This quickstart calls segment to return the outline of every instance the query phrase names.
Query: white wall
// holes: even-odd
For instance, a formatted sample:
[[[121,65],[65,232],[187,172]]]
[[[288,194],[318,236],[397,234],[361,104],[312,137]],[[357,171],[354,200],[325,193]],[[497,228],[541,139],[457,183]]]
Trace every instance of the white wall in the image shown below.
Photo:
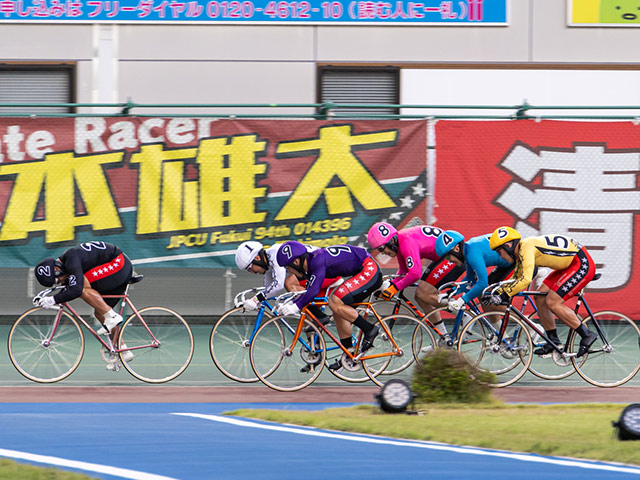
[[[529,105],[550,106],[640,106],[640,70],[570,70],[448,69],[408,69],[401,72],[401,104],[413,105],[520,105],[526,100]],[[516,110],[418,109],[403,109],[402,113],[432,115],[462,114],[467,115],[512,115]],[[640,108],[631,110],[551,110],[539,109],[528,111],[529,115],[593,114],[604,115],[640,115]]]

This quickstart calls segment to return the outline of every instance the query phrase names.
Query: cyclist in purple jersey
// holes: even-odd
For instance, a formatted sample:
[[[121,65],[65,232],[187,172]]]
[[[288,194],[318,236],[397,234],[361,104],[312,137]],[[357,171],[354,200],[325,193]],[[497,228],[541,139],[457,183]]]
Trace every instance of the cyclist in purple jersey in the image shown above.
[[[345,281],[330,294],[328,302],[334,317],[342,345],[346,348],[352,348],[351,324],[357,325],[365,334],[362,345],[363,351],[373,346],[373,341],[379,331],[378,327],[367,322],[351,305],[363,301],[379,288],[382,282],[382,276],[378,265],[364,248],[347,245],[337,245],[310,252],[299,242],[289,241],[282,246],[278,253],[277,259],[279,264],[286,266],[288,271],[301,279],[307,279],[307,292],[294,301],[280,307],[279,313],[295,315],[315,298],[319,291],[325,278],[344,277]],[[338,362],[330,367],[336,369],[342,365]]]
[[[446,283],[457,280],[465,271],[464,266],[459,266],[437,255],[435,249],[436,241],[443,231],[435,226],[424,225],[398,230],[388,223],[380,222],[373,225],[370,229],[367,237],[370,247],[391,257],[396,257],[398,262],[397,277],[386,287],[381,296],[384,300],[389,300],[399,291],[416,282],[418,283],[414,298],[425,314],[438,307],[442,306],[438,297],[438,287]],[[446,326],[441,321],[439,316],[431,321],[435,324],[439,324],[441,329],[446,333]],[[426,259],[431,261],[428,267],[422,272],[422,259]]]

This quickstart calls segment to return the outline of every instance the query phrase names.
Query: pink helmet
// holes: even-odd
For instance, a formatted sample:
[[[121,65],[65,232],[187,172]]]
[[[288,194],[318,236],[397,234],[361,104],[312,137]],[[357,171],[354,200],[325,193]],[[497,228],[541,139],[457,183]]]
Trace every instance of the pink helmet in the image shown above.
[[[368,233],[367,238],[369,244],[372,249],[377,249],[391,241],[397,233],[397,229],[389,223],[382,222],[378,222],[373,225],[370,229]]]

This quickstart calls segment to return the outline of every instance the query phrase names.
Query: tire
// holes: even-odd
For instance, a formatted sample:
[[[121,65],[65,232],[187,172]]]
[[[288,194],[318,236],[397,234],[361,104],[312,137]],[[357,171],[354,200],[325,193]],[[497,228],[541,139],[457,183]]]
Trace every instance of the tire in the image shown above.
[[[413,311],[404,303],[391,302],[382,300],[372,303],[371,307],[378,315],[381,318],[396,314],[416,317]],[[381,375],[394,375],[403,371],[413,364],[414,359],[412,355],[405,355],[403,356],[394,356],[389,358],[390,361],[381,373]],[[385,332],[381,332],[382,336],[378,338],[388,343]],[[375,315],[369,313],[369,318],[376,319]]]
[[[624,384],[633,378],[640,368],[640,330],[636,323],[623,314],[612,311],[602,311],[594,314],[595,319],[607,342],[606,346],[600,333],[593,345],[589,349],[588,353],[579,359],[573,356],[572,361],[577,372],[584,380],[598,387],[614,387]],[[571,338],[569,347],[571,352],[578,352],[580,340],[580,336],[574,331]],[[590,315],[583,322],[592,332],[598,332],[594,323],[594,319]]]
[[[497,331],[500,327],[504,314],[500,312],[487,312],[474,317],[462,330],[458,343],[458,350],[472,367],[485,372],[492,372],[496,377],[496,382],[491,385],[497,387],[504,387],[512,384],[519,380],[527,371],[532,359],[532,348],[531,339],[528,328],[514,315],[510,315],[503,339],[499,343]]]
[[[566,378],[576,372],[576,371],[570,358],[563,359],[556,362],[550,355],[545,358],[541,356],[533,354],[529,370],[532,374],[542,379],[549,380],[557,380]],[[570,333],[570,328],[560,321],[556,321],[556,328],[560,341],[566,342]],[[530,328],[528,328],[532,339],[532,345],[534,350],[546,344],[546,341]],[[542,330],[537,313],[533,313],[528,318],[533,322],[537,323]]]
[[[316,326],[310,321],[294,316],[277,316],[263,323],[257,331],[249,348],[250,363],[257,378],[265,385],[275,390],[283,392],[297,391],[313,383],[320,375],[326,359],[326,348],[323,336]],[[302,330],[295,344],[293,340],[298,327]],[[309,365],[313,365],[308,372],[300,371]],[[308,327],[312,331],[309,333],[304,332]],[[309,337],[316,341],[310,342]]]
[[[249,356],[249,347],[252,338],[259,325],[273,316],[267,311],[257,312],[245,312],[241,306],[224,313],[214,325],[211,332],[209,342],[209,349],[213,362],[223,375],[240,383],[251,383],[259,381],[251,366]]]
[[[40,383],[54,383],[68,377],[78,368],[83,356],[85,343],[83,333],[77,321],[66,311],[50,310],[39,308],[34,308],[21,315],[15,322],[10,330],[8,338],[8,354],[15,368],[24,376],[30,380]],[[45,346],[44,341],[49,337],[56,321],[59,312],[60,320],[50,344]]]
[[[122,326],[119,338],[119,345],[126,344],[128,348],[135,356],[127,362],[121,352],[120,359],[123,366],[135,377],[145,382],[154,384],[167,382],[174,379],[186,370],[193,356],[194,342],[192,331],[186,321],[177,313],[169,308],[161,307],[145,307],[138,311],[140,317],[134,313],[126,321]]]

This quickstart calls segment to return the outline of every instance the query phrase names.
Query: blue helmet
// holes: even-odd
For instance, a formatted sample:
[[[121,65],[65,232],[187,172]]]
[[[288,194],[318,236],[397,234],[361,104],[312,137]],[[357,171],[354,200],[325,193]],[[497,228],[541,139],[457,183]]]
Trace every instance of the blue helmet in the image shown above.
[[[446,230],[440,235],[438,237],[435,244],[435,251],[436,255],[442,258],[443,257],[452,251],[454,247],[465,240],[464,236],[460,233],[454,230]]]

